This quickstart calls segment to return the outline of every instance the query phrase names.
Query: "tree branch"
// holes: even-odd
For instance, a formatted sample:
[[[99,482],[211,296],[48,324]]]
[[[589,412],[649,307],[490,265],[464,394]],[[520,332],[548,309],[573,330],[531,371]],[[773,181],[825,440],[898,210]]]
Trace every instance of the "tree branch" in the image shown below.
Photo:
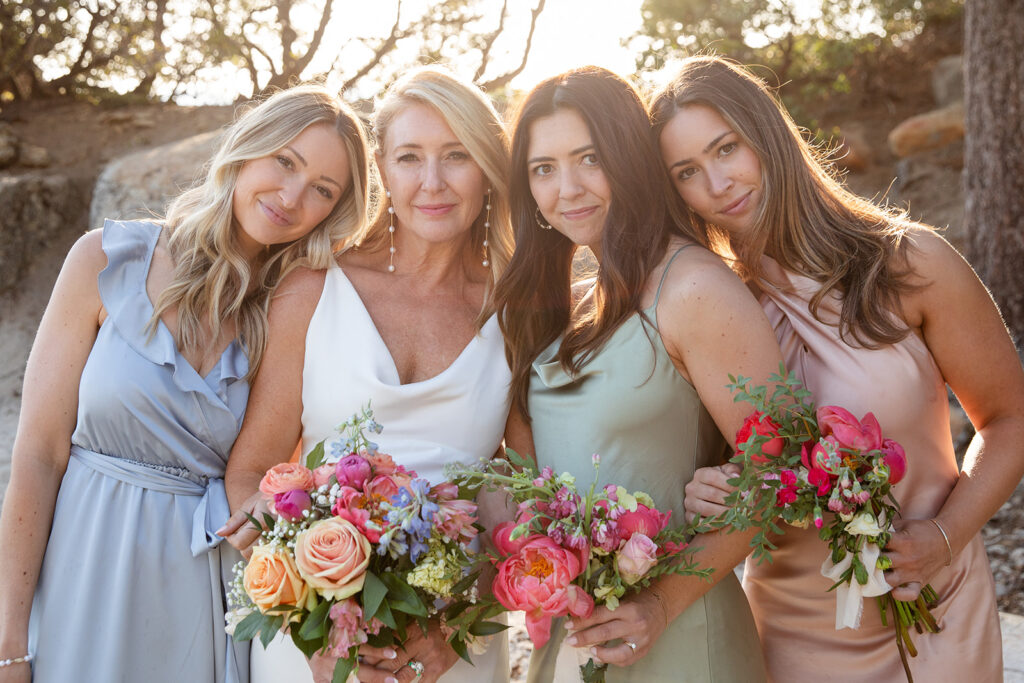
[[[505,20],[507,15],[508,0],[504,0],[501,11],[499,22],[497,28],[485,38],[484,44],[481,50],[481,62],[476,72],[473,77],[473,82],[483,77],[485,71],[489,61],[491,50],[497,38],[504,29]]]
[[[538,4],[531,12],[531,18],[530,29],[527,38],[521,62],[517,68],[503,75],[479,85],[485,91],[497,89],[505,85],[522,72],[526,65],[532,46],[532,40],[534,35],[538,17],[543,12],[546,0],[538,0]]]
[[[393,49],[399,40],[404,37],[404,33],[399,29],[402,4],[402,0],[398,0],[397,4],[395,21],[388,36],[375,51],[373,56],[365,63],[363,67],[347,80],[343,84],[341,90],[344,91],[350,88],[370,71],[375,66],[379,63],[381,58]]]

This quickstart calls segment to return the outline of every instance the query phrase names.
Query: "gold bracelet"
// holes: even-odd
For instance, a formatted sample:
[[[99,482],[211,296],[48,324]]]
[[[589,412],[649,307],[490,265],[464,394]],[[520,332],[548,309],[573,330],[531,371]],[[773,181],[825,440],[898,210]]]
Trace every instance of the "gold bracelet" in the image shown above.
[[[949,555],[949,559],[945,565],[947,567],[951,565],[953,557],[951,546],[949,539],[946,533],[942,527],[936,519],[932,518],[928,520],[935,525],[935,526],[940,532],[946,544]]]

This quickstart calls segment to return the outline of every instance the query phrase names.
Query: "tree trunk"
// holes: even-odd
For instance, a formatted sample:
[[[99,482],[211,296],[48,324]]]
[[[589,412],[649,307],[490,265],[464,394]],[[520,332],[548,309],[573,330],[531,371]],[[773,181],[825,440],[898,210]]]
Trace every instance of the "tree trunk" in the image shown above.
[[[1024,11],[1019,0],[968,0],[965,4],[965,89],[966,123],[965,157],[966,199],[965,216],[968,258],[992,293],[1019,348],[1024,339],[1024,186],[1024,54],[1020,46],[1024,34]]]

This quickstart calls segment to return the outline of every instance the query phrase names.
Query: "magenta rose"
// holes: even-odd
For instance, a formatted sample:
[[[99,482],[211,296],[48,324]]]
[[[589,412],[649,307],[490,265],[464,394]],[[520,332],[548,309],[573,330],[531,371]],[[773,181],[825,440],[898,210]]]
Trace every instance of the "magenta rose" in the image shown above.
[[[886,438],[883,441],[881,448],[883,454],[883,462],[889,469],[889,480],[891,484],[895,484],[902,480],[906,473],[907,465],[905,452],[899,443],[894,440]]]
[[[335,475],[340,486],[349,486],[356,489],[362,490],[365,483],[370,477],[372,472],[371,465],[363,456],[356,454],[350,454],[340,459],[335,466]]]
[[[641,533],[634,533],[625,543],[622,548],[617,551],[615,558],[615,567],[619,574],[627,585],[631,585],[642,579],[657,562],[658,545],[646,535]]]
[[[276,513],[280,516],[291,522],[295,522],[301,519],[304,512],[310,509],[312,504],[311,498],[308,492],[302,489],[295,489],[282,493],[275,494],[274,498],[273,507]]]
[[[638,533],[653,539],[667,525],[671,516],[671,510],[666,513],[662,513],[656,509],[649,508],[642,504],[637,504],[636,510],[626,512],[617,517],[617,532],[620,539],[625,540]]]
[[[580,557],[573,551],[562,547],[546,536],[535,535],[528,538],[517,553],[498,564],[498,572],[493,584],[493,593],[497,600],[510,611],[525,611],[526,626],[534,647],[542,647],[550,638],[551,618],[570,614],[586,618],[594,609],[593,599],[581,588],[571,583],[579,574],[583,567]]]
[[[768,462],[769,458],[780,456],[784,447],[785,441],[779,434],[780,426],[776,423],[765,413],[759,411],[755,411],[746,418],[736,436],[737,451],[743,453],[743,445],[753,436],[766,436],[771,437],[760,445],[760,453],[750,453],[752,462],[763,463]]]
[[[818,424],[822,437],[833,435],[842,447],[861,451],[878,450],[882,444],[882,436],[880,426],[873,414],[869,412],[859,421],[849,411],[837,406],[824,406],[817,409],[817,416]]]

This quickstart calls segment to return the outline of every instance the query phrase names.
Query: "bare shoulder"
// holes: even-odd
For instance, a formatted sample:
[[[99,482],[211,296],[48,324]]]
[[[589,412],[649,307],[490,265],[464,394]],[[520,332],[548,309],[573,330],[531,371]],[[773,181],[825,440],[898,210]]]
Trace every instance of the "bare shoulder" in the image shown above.
[[[315,303],[319,298],[322,292],[326,277],[326,270],[316,270],[305,267],[298,267],[289,272],[282,279],[275,290],[272,299],[275,303],[280,300],[286,300],[292,305],[310,300]]]
[[[65,260],[65,267],[72,267],[76,270],[88,271],[97,274],[107,266],[107,257],[102,245],[102,229],[96,229],[87,232],[78,238],[70,250]]]
[[[667,303],[674,307],[678,305],[693,305],[705,303],[724,304],[743,302],[756,306],[756,302],[750,292],[739,277],[726,265],[718,255],[698,245],[694,245],[682,250],[668,268],[667,274],[660,268],[655,274],[658,278],[664,276],[659,303],[659,310]]]
[[[916,286],[901,297],[907,324],[919,329],[928,317],[939,313],[950,304],[960,301],[980,301],[988,298],[987,290],[965,258],[946,240],[933,230],[923,227],[911,227],[906,236],[906,261],[913,273],[909,283]]]
[[[927,282],[948,277],[950,269],[959,270],[970,268],[963,256],[946,240],[937,232],[925,226],[912,226],[907,232],[904,238],[906,242],[905,252],[908,263],[917,276]]]

